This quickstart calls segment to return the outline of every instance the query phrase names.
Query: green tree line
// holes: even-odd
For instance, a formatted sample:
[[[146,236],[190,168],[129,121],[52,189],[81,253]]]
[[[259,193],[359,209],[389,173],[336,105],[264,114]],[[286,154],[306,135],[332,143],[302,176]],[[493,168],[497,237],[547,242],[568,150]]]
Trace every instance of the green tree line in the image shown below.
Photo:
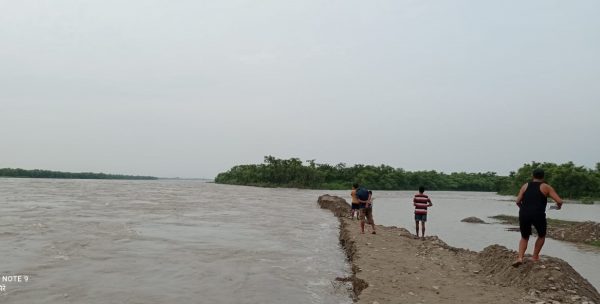
[[[225,172],[218,174],[215,179],[216,183],[270,187],[286,187],[320,189],[348,189],[352,183],[357,182],[374,190],[413,190],[422,185],[431,190],[480,191],[498,191],[509,183],[506,177],[498,176],[495,172],[477,173],[456,172],[448,174],[435,171],[410,171],[385,165],[374,166],[358,164],[350,167],[343,163],[335,165],[317,163],[313,160],[309,160],[304,163],[299,158],[281,159],[270,156],[265,156],[263,164],[238,165]]]
[[[455,172],[449,174],[432,170],[428,171],[407,171],[401,168],[395,168],[385,165],[376,166],[359,164],[351,166],[341,163],[334,165],[317,163],[313,160],[303,161],[298,158],[281,159],[271,156],[265,156],[262,164],[237,165],[225,172],[218,174],[215,179],[215,183],[269,187],[285,187],[319,189],[348,189],[355,181],[373,190],[413,190],[422,185],[431,190],[464,191],[485,191],[516,195],[521,185],[531,179],[532,170],[538,166],[544,168],[547,173],[547,181],[555,187],[559,194],[567,198],[600,197],[600,163],[596,166],[595,170],[589,169],[569,163],[558,165],[550,163],[536,163],[526,164],[515,172],[511,172],[510,176],[500,176],[493,172],[477,173]]]
[[[45,170],[33,169],[35,170],[28,170],[17,168],[0,168],[0,177],[34,178],[47,178],[70,179],[112,179],[135,180],[154,180],[158,178],[150,176],[142,176],[122,175],[114,174],[96,173],[86,172],[78,173],[64,172]]]
[[[545,181],[553,187],[561,197],[579,199],[596,199],[600,198],[600,163],[596,163],[596,168],[591,169],[581,166],[576,166],[573,162],[569,162],[562,164],[532,162],[521,167],[515,172],[510,172],[509,178],[509,182],[505,188],[500,191],[501,194],[512,194],[517,193],[522,185],[531,179],[532,171],[536,168],[542,168],[545,172]]]

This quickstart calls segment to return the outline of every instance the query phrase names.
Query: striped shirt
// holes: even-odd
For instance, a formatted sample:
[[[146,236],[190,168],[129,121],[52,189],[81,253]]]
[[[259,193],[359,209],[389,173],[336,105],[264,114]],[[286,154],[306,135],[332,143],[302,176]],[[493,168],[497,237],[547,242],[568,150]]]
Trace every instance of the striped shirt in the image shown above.
[[[427,208],[428,208],[431,201],[427,195],[420,193],[414,195],[413,202],[414,207],[415,205],[415,214],[421,214],[426,215],[427,213]]]

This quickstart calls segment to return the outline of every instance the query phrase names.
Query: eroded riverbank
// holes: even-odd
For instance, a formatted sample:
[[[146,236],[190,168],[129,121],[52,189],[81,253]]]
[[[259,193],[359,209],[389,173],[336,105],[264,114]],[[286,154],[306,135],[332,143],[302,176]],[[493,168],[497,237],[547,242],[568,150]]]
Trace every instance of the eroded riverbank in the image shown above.
[[[600,303],[600,296],[595,288],[575,271],[568,263],[556,258],[544,256],[540,263],[528,263],[516,269],[510,266],[516,253],[502,246],[492,245],[479,252],[456,248],[449,246],[435,236],[427,237],[424,241],[413,239],[411,234],[404,228],[377,226],[377,235],[361,234],[358,227],[358,222],[346,218],[349,206],[342,198],[327,195],[319,197],[319,205],[332,211],[340,220],[340,241],[352,266],[353,273],[350,279],[354,284],[354,292],[358,303],[373,303],[420,302],[431,303],[436,301],[470,303],[542,303],[556,301],[563,303]]]

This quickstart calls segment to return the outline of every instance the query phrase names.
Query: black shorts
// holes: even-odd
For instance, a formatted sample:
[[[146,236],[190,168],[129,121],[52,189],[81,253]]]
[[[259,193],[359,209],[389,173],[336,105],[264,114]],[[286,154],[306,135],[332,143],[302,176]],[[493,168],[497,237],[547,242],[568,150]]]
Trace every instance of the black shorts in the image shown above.
[[[521,214],[520,212],[519,217],[519,225],[522,238],[528,239],[532,232],[532,224],[536,230],[539,237],[546,237],[547,226],[546,215],[545,213],[537,213],[529,214],[525,213]]]
[[[359,209],[359,205],[357,202],[356,204],[354,203],[352,204],[351,205],[351,209],[353,210],[357,210]]]

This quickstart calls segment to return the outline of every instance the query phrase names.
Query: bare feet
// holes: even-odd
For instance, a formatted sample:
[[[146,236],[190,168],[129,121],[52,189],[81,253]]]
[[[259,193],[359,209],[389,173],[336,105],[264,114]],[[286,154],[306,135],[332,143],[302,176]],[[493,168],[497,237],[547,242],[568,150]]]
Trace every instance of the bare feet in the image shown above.
[[[519,258],[514,262],[512,264],[513,267],[517,267],[523,264],[523,259],[521,258]]]
[[[540,261],[540,257],[538,256],[532,256],[531,259],[532,262],[538,262]]]

